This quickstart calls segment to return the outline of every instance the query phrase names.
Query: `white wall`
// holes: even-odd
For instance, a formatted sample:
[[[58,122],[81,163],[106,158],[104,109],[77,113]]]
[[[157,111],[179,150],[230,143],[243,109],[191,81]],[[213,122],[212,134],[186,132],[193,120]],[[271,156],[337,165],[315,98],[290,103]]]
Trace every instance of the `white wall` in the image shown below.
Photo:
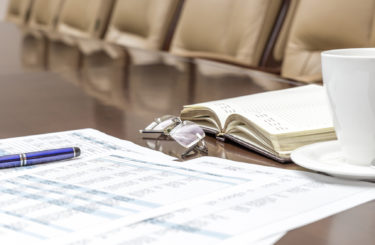
[[[10,0],[0,0],[0,21],[3,21],[5,16],[6,11],[8,2]]]

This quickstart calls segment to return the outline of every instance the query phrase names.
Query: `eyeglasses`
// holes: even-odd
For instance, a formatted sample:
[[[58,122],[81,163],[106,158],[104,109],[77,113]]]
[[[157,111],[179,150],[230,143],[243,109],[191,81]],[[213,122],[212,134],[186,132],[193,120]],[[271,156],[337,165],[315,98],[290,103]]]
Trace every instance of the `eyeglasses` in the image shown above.
[[[143,130],[140,130],[140,132],[145,134],[149,133],[156,134],[154,133],[160,134],[165,137],[169,137],[176,141],[178,144],[187,149],[185,153],[182,154],[182,157],[189,156],[192,152],[196,152],[198,151],[202,152],[207,153],[207,148],[204,141],[205,134],[203,130],[196,124],[190,121],[182,121],[179,117],[168,115],[156,119]]]

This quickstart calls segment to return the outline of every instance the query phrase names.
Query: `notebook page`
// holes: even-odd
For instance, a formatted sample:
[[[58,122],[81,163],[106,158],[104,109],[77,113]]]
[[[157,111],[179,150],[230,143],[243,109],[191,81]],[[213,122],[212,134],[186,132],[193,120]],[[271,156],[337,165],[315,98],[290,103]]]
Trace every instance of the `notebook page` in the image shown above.
[[[220,126],[218,127],[222,128],[224,127],[226,120],[232,113],[236,113],[237,112],[237,108],[232,105],[228,99],[224,100],[222,100],[207,102],[192,105],[186,106],[184,107],[187,108],[191,108],[196,109],[199,107],[203,107],[208,108],[214,112],[218,118]]]
[[[246,96],[237,98],[231,101],[232,106],[237,108],[237,113],[259,126],[269,133],[273,135],[322,129],[327,128],[332,128],[333,124],[326,97],[325,92],[322,86],[313,85],[299,87]]]
[[[260,126],[271,134],[279,134],[333,127],[331,116],[323,87],[316,85],[309,85],[299,87],[250,95],[215,101],[197,104],[196,106],[204,106],[216,112],[223,127],[227,118],[232,114],[239,114]]]

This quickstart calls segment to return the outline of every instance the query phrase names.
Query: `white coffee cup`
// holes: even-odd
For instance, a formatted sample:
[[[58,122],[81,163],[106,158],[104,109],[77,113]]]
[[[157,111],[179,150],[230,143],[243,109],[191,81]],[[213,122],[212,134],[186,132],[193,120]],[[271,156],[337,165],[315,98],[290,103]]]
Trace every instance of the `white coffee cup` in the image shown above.
[[[322,53],[322,64],[323,82],[327,92],[337,136],[342,149],[343,155],[346,159],[347,163],[361,165],[375,165],[375,48],[359,48],[357,49],[342,49],[326,51]]]

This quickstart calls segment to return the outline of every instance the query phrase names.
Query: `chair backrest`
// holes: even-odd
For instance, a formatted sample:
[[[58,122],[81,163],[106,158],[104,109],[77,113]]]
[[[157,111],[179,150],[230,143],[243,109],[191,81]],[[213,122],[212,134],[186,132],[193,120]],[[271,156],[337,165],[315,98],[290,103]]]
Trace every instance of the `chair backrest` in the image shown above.
[[[7,14],[5,19],[18,25],[23,25],[27,22],[32,4],[33,4],[33,0],[10,0],[8,4]]]
[[[321,60],[320,53],[325,50],[343,48],[366,47],[375,45],[375,20],[374,16],[375,0],[300,0],[298,5],[289,36],[285,52],[285,55],[282,67],[282,76],[293,79],[308,82],[313,82],[321,79]]]
[[[281,8],[274,26],[271,33],[263,54],[259,65],[265,69],[269,71],[273,71],[276,73],[280,72],[281,66],[284,56],[286,44],[292,21],[294,17],[296,9],[298,5],[299,0],[283,0]]]
[[[268,38],[278,14],[283,0],[187,0],[184,5],[171,48],[171,52],[178,55],[207,58],[249,66],[256,66],[258,65]]]
[[[29,27],[36,30],[46,31],[52,31],[55,29],[60,11],[64,0],[34,0],[34,2],[33,7],[32,7],[28,24]]]
[[[150,0],[117,0],[113,12],[106,35],[105,40],[109,42],[121,45],[152,49],[162,49],[167,40],[167,36],[173,25],[173,23],[178,13],[182,3],[182,0],[164,0],[160,1]]]
[[[100,38],[102,37],[107,26],[109,17],[113,6],[113,0],[65,0],[63,4],[60,16],[58,20],[56,29],[59,33],[73,36],[77,37],[90,38]]]

